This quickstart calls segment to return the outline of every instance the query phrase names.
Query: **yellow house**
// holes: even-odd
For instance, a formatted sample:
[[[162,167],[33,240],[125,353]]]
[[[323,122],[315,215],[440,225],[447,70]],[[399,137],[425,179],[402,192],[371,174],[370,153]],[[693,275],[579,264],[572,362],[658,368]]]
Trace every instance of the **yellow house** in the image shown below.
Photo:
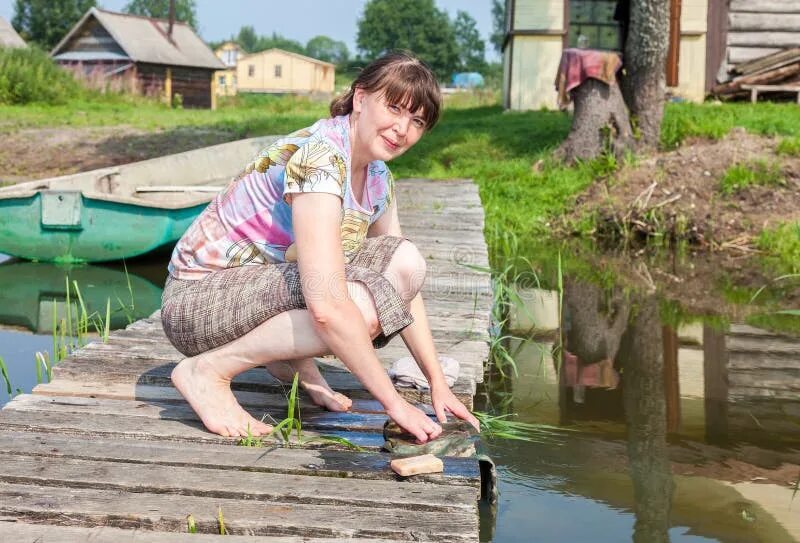
[[[239,57],[236,72],[238,92],[265,93],[321,94],[332,94],[334,90],[335,65],[302,55],[277,49],[269,49],[263,51]]]
[[[214,75],[216,84],[216,92],[218,96],[231,96],[237,94],[237,81],[236,68],[239,57],[243,54],[237,42],[229,41],[223,44],[213,52],[225,65],[227,69],[216,71]]]
[[[578,37],[585,36],[589,48],[620,51],[622,47],[622,28],[616,19],[618,2],[614,0],[506,0],[506,33],[503,49],[504,72],[503,87],[504,107],[515,110],[557,108],[557,95],[553,85],[563,48],[578,46]],[[708,23],[712,15],[708,13],[708,0],[669,0],[671,9],[670,30],[670,50],[667,65],[667,83],[671,93],[695,101],[702,101],[710,86],[706,76],[719,70],[719,66],[707,66],[706,58]]]

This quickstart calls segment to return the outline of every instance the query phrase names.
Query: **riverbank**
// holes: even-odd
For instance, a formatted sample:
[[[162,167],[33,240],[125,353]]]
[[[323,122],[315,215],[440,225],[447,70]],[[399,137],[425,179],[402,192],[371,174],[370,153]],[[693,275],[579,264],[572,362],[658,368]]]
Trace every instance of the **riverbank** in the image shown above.
[[[473,178],[479,186],[486,215],[486,233],[493,265],[500,266],[510,255],[505,240],[514,235],[521,254],[530,254],[525,248],[557,235],[603,236],[609,243],[631,230],[605,232],[602,223],[615,225],[606,212],[609,201],[604,192],[611,188],[611,209],[620,214],[641,194],[649,206],[658,205],[654,233],[659,235],[663,217],[673,217],[674,227],[693,250],[730,250],[732,254],[776,255],[782,263],[781,272],[791,272],[800,258],[800,234],[792,194],[796,192],[800,158],[800,109],[794,104],[668,104],[663,125],[662,152],[621,165],[609,156],[571,168],[554,162],[549,155],[569,131],[570,115],[554,111],[504,112],[491,94],[454,96],[448,99],[441,122],[420,144],[391,164],[395,177],[446,178]],[[0,107],[0,131],[6,143],[0,151],[0,184],[57,175],[158,156],[245,137],[290,132],[326,115],[327,103],[292,97],[252,96],[225,102],[217,111],[173,110],[152,102],[77,102],[62,106]],[[713,217],[715,234],[709,237],[702,213],[714,215],[719,211],[708,206],[712,189],[736,165],[743,166],[732,174],[728,199],[717,198],[723,218]],[[764,176],[773,176],[774,186],[751,186]],[[665,236],[648,236],[651,245],[663,245]],[[654,181],[658,181],[648,199],[645,191]],[[686,184],[695,198],[678,190]],[[705,151],[713,150],[710,163]],[[733,138],[726,136],[739,126]]]

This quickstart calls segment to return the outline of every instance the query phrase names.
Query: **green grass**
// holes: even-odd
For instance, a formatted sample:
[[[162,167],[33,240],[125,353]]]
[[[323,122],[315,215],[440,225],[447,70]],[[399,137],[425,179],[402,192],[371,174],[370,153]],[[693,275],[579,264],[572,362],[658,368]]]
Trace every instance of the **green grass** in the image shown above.
[[[748,187],[755,186],[775,186],[785,184],[785,180],[779,163],[773,162],[769,162],[764,159],[759,159],[747,162],[735,164],[727,169],[720,180],[720,191],[725,195],[732,195]]]
[[[796,137],[785,138],[778,144],[776,148],[776,152],[780,155],[793,156],[800,156],[800,136],[794,136]]]
[[[264,441],[271,437],[275,438],[285,446],[292,447],[295,443],[301,445],[313,442],[331,443],[341,445],[352,450],[363,451],[364,449],[344,438],[336,436],[317,435],[304,438],[302,431],[302,422],[300,414],[300,406],[298,389],[299,381],[299,374],[295,372],[291,387],[287,396],[287,416],[280,421],[273,421],[273,429],[269,434],[259,437],[251,435],[249,425],[247,429],[247,436],[237,441],[239,446],[260,448],[264,446]]]
[[[0,47],[0,104],[29,104],[33,103],[66,104],[88,92],[67,72],[56,65],[44,51],[34,46],[23,48],[8,48]]]
[[[800,222],[795,222],[791,223],[784,223],[776,227],[765,230],[762,232],[757,240],[757,247],[770,255],[774,255],[778,270],[782,273],[792,274],[800,272]]]

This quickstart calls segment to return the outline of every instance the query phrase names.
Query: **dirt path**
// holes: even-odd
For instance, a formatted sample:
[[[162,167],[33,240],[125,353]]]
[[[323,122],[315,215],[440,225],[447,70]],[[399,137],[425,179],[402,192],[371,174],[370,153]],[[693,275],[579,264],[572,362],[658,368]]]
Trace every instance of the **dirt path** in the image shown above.
[[[230,141],[236,138],[232,133],[212,129],[178,128],[169,130],[147,131],[126,126],[109,127],[69,127],[28,129],[2,134],[3,144],[0,148],[0,186],[30,180],[63,175],[142,160]]]

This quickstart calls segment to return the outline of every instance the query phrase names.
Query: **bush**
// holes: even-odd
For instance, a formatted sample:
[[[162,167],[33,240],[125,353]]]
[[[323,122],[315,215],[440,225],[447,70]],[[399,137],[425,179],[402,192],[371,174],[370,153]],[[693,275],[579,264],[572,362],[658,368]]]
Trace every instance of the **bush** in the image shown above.
[[[45,52],[34,47],[18,48],[0,48],[0,103],[9,105],[34,103],[55,104],[62,104],[82,94],[82,88],[69,73],[57,66]]]

